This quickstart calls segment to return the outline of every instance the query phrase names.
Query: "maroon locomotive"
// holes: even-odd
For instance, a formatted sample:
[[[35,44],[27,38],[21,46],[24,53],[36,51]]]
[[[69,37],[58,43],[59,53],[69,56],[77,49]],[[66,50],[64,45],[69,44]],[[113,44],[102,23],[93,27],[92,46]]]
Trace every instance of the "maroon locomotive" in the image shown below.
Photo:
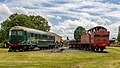
[[[78,44],[70,44],[71,49],[72,48],[75,48],[85,50],[89,50],[96,51],[94,50],[99,51],[99,48],[102,52],[104,50],[107,45],[109,45],[109,37],[110,33],[111,32],[107,31],[107,29],[101,26],[96,26],[96,27],[89,29],[87,34],[83,34],[81,37],[81,42],[76,43]],[[71,42],[73,43],[73,41]]]

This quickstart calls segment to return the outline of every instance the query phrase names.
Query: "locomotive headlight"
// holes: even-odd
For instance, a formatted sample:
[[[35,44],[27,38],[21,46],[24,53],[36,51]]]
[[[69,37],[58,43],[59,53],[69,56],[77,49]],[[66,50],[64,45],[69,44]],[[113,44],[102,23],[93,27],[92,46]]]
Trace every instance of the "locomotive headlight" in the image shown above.
[[[16,44],[19,45],[23,45],[20,43]]]
[[[107,44],[102,44],[104,46]]]

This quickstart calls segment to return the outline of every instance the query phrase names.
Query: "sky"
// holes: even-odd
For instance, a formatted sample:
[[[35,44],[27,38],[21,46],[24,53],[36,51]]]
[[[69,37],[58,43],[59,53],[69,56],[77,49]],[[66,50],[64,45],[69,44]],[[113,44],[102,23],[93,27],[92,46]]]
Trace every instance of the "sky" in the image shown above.
[[[108,29],[109,32],[110,30],[110,39],[118,37],[117,36],[118,30],[118,26],[120,26],[120,0],[0,0],[0,22],[2,22],[7,19],[12,14],[18,12],[16,13],[31,15],[39,15],[43,17],[48,20],[50,27],[51,25],[51,32],[53,32],[63,37],[63,39],[66,39],[68,36],[70,39],[74,39],[74,34],[73,36],[74,31],[78,26],[82,26],[83,27],[87,30],[93,27],[98,26],[102,26]]]

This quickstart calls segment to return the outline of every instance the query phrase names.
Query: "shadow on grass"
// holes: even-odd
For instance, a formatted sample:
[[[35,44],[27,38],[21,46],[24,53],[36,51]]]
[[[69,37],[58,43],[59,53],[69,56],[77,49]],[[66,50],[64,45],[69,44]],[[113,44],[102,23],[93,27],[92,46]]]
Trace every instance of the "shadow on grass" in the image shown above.
[[[107,51],[102,51],[104,52],[100,51],[94,51],[97,53],[110,53]]]
[[[98,53],[111,53],[107,51],[100,52],[102,51],[89,51],[81,50],[73,49],[69,49],[67,50],[62,51],[65,52],[85,52]],[[18,51],[18,50],[15,52],[37,52],[35,51],[42,52],[49,52],[53,53],[50,51],[53,51],[53,49],[48,49],[42,50],[36,49],[34,50],[22,51]],[[56,52],[57,52],[57,51],[56,50]]]

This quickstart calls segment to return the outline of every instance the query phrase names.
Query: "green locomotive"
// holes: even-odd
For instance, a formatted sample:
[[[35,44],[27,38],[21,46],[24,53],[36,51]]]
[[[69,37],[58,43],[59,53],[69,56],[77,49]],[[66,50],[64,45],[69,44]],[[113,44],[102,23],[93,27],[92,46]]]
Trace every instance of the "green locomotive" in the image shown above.
[[[10,30],[9,35],[9,40],[10,40],[8,44],[10,46],[8,52],[16,51],[17,50],[21,51],[32,50],[36,47],[41,48],[39,49],[46,48],[54,48],[55,46],[55,42],[54,44],[55,40],[55,37],[53,33],[43,31],[29,28],[21,26],[14,26],[16,27],[12,27]]]

